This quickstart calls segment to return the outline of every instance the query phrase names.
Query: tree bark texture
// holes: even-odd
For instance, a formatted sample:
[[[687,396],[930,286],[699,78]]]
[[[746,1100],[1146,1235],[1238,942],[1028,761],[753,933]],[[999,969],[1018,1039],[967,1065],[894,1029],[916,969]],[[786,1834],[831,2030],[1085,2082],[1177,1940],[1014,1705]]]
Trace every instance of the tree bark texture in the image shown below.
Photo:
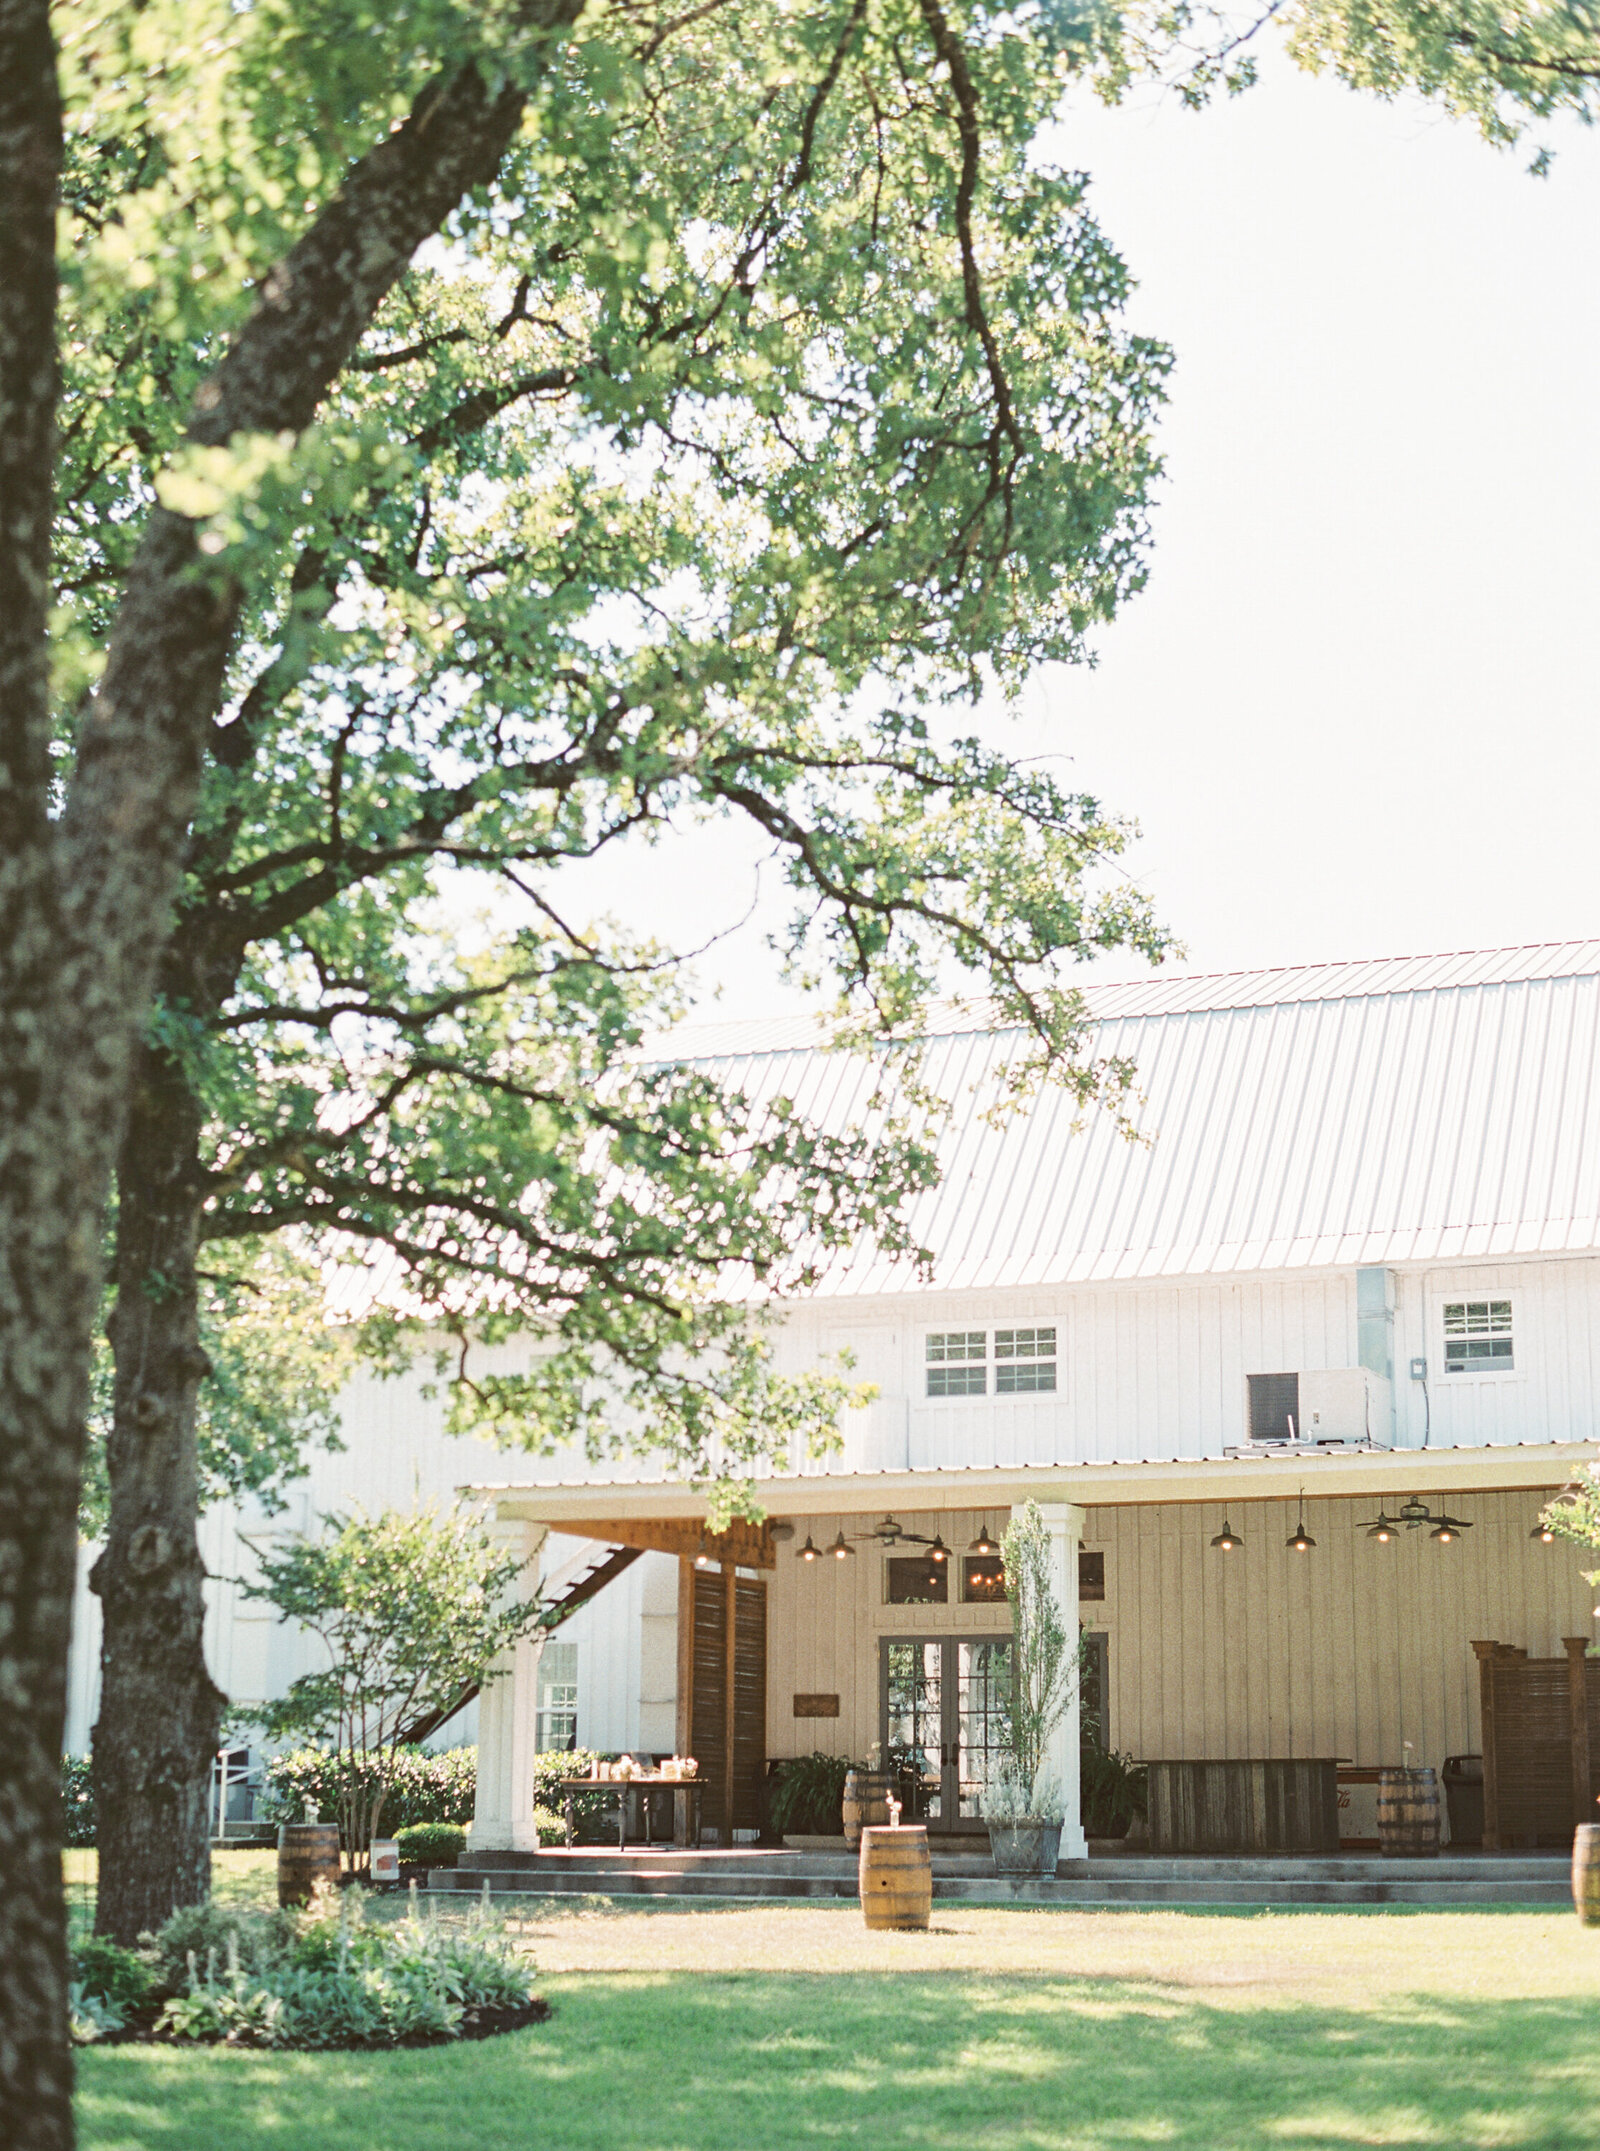
[[[195,1264],[204,1191],[199,1161],[200,1113],[173,1066],[148,1049],[140,1054],[132,1110],[118,1165],[114,1423],[108,1454],[111,1503],[107,1546],[93,1578],[104,1605],[101,1706],[93,1744],[100,1864],[97,1928],[125,1942],[208,1893],[210,1787],[223,1701],[203,1659],[203,1571],[197,1543],[196,1393],[206,1365],[199,1349]],[[515,87],[491,93],[472,66],[429,87],[403,126],[359,162],[331,203],[265,283],[260,305],[199,395],[190,438],[221,444],[241,433],[303,431],[421,241],[437,230],[468,190],[493,179],[519,127],[525,94]],[[128,783],[123,735],[158,729],[183,777],[149,802],[162,827],[148,849],[163,852],[183,842],[205,741],[221,705],[240,594],[224,576],[205,574],[192,523],[158,509],[135,561],[95,711],[96,737],[83,751],[86,787],[98,782],[100,757]],[[196,921],[192,953],[182,922],[167,958],[166,992],[193,1007],[230,985],[244,949],[220,946],[214,921]],[[551,29],[572,23],[580,7],[569,0],[539,10]]]
[[[76,1506],[95,1287],[92,1148],[82,1145],[55,1055],[62,944],[48,789],[49,711],[46,631],[57,387],[55,225],[62,123],[46,0],[0,0],[0,1729],[0,2142],[52,2151],[71,2143],[71,2067],[66,2035],[66,1953],[60,1870],[60,1759],[76,1546]]]
[[[211,1679],[203,1656],[204,1572],[197,1539],[196,1397],[208,1365],[199,1339],[196,1267],[200,1205],[199,1108],[173,1059],[147,1044],[136,1055],[127,1128],[118,1162],[118,1219],[111,1332],[116,1367],[114,1417],[109,1449],[111,1504],[106,1546],[90,1578],[104,1609],[101,1705],[93,1751],[100,1875],[95,1927],[125,1944],[158,1928],[176,1907],[204,1900],[208,1890],[210,1761],[218,1746],[224,1698]]]

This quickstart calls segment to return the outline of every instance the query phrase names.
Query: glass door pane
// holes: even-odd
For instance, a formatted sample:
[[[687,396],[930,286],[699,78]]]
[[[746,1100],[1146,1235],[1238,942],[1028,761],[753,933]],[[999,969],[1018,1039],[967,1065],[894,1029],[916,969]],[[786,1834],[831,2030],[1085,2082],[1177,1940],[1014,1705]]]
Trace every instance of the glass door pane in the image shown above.
[[[992,1761],[1006,1745],[1009,1734],[1011,1684],[1009,1639],[958,1640],[951,1646],[957,1659],[955,1683],[956,1725],[953,1744],[954,1780],[950,1793],[951,1813],[962,1822],[981,1822],[981,1792]]]
[[[884,1643],[885,1768],[899,1775],[906,1822],[940,1823],[945,1815],[943,1761],[946,1750],[943,1643],[929,1640]]]

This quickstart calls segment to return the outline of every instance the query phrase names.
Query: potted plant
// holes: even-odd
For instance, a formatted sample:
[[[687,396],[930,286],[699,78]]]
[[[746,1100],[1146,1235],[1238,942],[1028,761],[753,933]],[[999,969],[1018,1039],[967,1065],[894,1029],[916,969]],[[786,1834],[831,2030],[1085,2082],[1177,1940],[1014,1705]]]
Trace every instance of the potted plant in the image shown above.
[[[998,1873],[1055,1874],[1065,1810],[1061,1783],[1045,1764],[1048,1744],[1069,1704],[1081,1673],[1082,1647],[1070,1644],[1052,1582],[1052,1541],[1038,1505],[1030,1500],[1014,1511],[1002,1542],[1006,1594],[1013,1612],[1011,1707],[1004,1745],[983,1787],[981,1805]]]

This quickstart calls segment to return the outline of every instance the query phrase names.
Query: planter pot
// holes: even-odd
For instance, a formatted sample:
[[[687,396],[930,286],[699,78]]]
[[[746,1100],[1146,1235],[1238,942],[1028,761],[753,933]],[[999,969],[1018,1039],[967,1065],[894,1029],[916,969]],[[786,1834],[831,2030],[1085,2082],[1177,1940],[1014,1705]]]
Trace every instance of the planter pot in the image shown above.
[[[991,1851],[996,1871],[1003,1874],[1030,1875],[1054,1875],[1058,1860],[1062,1825],[1029,1818],[1012,1823],[988,1825]]]

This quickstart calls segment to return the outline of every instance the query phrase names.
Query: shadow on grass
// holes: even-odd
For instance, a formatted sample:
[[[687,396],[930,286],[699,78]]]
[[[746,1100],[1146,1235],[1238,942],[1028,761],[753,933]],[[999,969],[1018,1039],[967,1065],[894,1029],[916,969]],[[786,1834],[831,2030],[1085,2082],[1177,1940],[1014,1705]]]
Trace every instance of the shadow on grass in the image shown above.
[[[371,2057],[123,2050],[85,2055],[80,2074],[81,2142],[95,2151],[214,2151],[291,2145],[319,2151],[713,2151],[768,2151],[862,2141],[885,2151],[1112,2151],[1151,2144],[1196,2151],[1219,2147],[1508,2146],[1587,2151],[1600,2143],[1600,2051],[1593,2001],[1390,1997],[1371,2009],[1319,2008],[1313,2001],[1227,2007],[1134,1982],[955,1973],[930,1975],[582,1975],[546,1982],[558,2016],[544,2028],[469,2047]]]

